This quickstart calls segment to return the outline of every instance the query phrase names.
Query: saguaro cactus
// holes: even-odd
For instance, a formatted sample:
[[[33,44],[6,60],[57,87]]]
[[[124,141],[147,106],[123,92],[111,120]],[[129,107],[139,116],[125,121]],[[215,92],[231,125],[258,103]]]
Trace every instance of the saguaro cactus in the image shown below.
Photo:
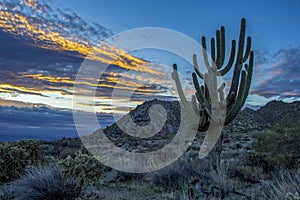
[[[172,76],[175,81],[178,93],[182,104],[185,110],[191,115],[195,114],[200,117],[200,120],[198,128],[199,131],[207,131],[209,126],[213,119],[213,110],[218,108],[218,106],[226,106],[226,113],[224,121],[224,125],[225,125],[232,121],[237,115],[243,106],[248,95],[251,83],[253,68],[254,53],[251,50],[251,37],[247,37],[246,48],[245,47],[245,37],[246,21],[243,17],[241,21],[241,25],[237,52],[236,49],[236,41],[232,40],[230,56],[226,65],[224,67],[225,55],[225,29],[223,26],[218,30],[216,32],[216,39],[211,37],[211,55],[209,60],[207,52],[206,37],[202,36],[202,46],[204,63],[207,69],[207,73],[201,73],[198,66],[196,54],[193,55],[193,62],[195,71],[192,75],[194,86],[196,91],[191,100],[191,103],[187,100],[184,94],[179,78],[176,64],[173,65],[173,72]],[[218,89],[217,82],[217,76],[224,76],[229,72],[234,64],[234,70],[230,88],[227,97],[225,98],[225,86],[224,82]],[[198,81],[198,77],[204,81],[203,85],[200,85]],[[249,59],[249,64],[243,64],[248,61]]]

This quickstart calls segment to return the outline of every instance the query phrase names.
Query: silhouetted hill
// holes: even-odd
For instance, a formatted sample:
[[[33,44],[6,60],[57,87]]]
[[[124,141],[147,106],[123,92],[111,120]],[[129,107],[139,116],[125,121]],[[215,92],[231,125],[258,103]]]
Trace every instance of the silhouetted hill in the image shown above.
[[[271,101],[264,106],[257,110],[253,110],[249,108],[243,109],[233,121],[224,128],[226,132],[231,131],[238,132],[246,132],[255,130],[259,130],[267,128],[279,123],[285,123],[285,125],[298,122],[300,118],[300,102],[286,103],[282,101]],[[151,106],[158,104],[162,106],[166,109],[167,113],[167,120],[164,126],[158,133],[159,136],[174,135],[178,129],[180,122],[180,112],[181,114],[179,103],[176,101],[171,102],[169,101],[156,100],[147,101],[142,104],[138,106],[124,117],[128,121],[128,116],[130,116],[133,121],[140,126],[144,126],[150,124],[150,119],[148,111]],[[106,128],[104,131],[107,135],[120,138],[125,136],[123,131],[122,131],[115,122],[114,124]],[[160,110],[157,114],[157,116],[161,115]],[[122,118],[123,123],[127,123]]]
[[[104,129],[104,133],[118,146],[130,151],[151,151],[160,148],[170,142],[175,134],[176,134],[180,125],[180,117],[181,111],[178,101],[165,101],[154,99],[156,100],[147,101],[137,107],[118,121],[118,123],[125,125],[125,131],[120,128],[116,122],[114,124]],[[244,140],[245,146],[249,146],[252,141],[252,133],[270,128],[279,123],[284,123],[284,126],[289,126],[291,122],[292,124],[299,120],[300,102],[286,103],[279,101],[273,101],[257,110],[253,110],[248,108],[243,109],[234,120],[223,129],[228,141],[241,144],[241,140]],[[163,127],[159,131],[153,130],[156,134],[153,136],[145,139],[131,136],[127,134],[133,131],[132,126],[127,125],[131,119],[138,125],[145,126],[150,124],[149,107],[158,104],[164,107],[167,113],[167,119]],[[154,117],[159,117],[164,113],[162,109],[155,112]],[[201,138],[203,134],[199,133]]]
[[[262,122],[268,124],[272,125],[284,123],[282,124],[287,125],[298,123],[300,120],[300,101],[296,101],[291,103],[286,103],[282,101],[277,101],[273,100],[268,103],[257,111],[257,115],[261,116],[261,118]]]

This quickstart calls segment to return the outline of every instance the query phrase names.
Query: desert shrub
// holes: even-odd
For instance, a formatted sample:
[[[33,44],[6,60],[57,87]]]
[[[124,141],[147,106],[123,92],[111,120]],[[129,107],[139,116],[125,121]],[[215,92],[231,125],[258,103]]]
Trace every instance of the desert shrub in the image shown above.
[[[236,183],[232,180],[229,178],[228,173],[230,167],[230,163],[221,161],[220,162],[210,161],[208,173],[205,173],[203,181],[207,183],[203,183],[203,191],[201,191],[201,192],[205,191],[206,195],[211,198],[213,197],[217,197],[218,198],[223,199],[228,196],[232,193],[236,193],[240,195],[244,195],[239,193],[235,190],[236,186]]]
[[[71,156],[73,159],[76,155],[76,152],[78,152],[78,149],[74,148],[67,148],[69,149],[62,150],[60,153],[59,157],[60,159],[64,159],[68,157],[69,156]]]
[[[93,200],[106,199],[104,195],[100,193],[98,188],[94,186],[90,186],[86,188],[85,189],[85,190],[81,192],[80,196],[77,198],[75,199],[78,200]]]
[[[145,174],[141,173],[132,173],[120,171],[117,172],[117,177],[118,181],[126,181],[139,180],[143,178]]]
[[[224,199],[230,197],[234,195],[240,198],[248,199],[251,197],[247,194],[239,191],[239,190],[244,188],[245,185],[237,178],[233,179],[232,176],[232,168],[235,167],[234,171],[239,168],[236,167],[236,163],[231,161],[221,159],[222,150],[221,141],[220,139],[219,141],[212,151],[209,153],[207,157],[200,159],[196,160],[195,164],[193,168],[194,172],[196,176],[199,181],[193,188],[193,192],[198,199]],[[201,187],[196,187],[199,182]],[[244,170],[247,171],[248,169]]]
[[[264,173],[262,168],[261,167],[253,166],[243,165],[238,167],[239,174],[239,178],[243,180],[244,181],[252,183],[259,183],[261,179],[262,180],[266,178],[266,174]]]
[[[189,163],[185,160],[181,159],[168,166],[154,173],[152,178],[152,182],[156,185],[162,187],[167,190],[172,190],[181,189],[186,186],[190,179],[191,179],[193,172],[190,167]]]
[[[68,177],[64,177],[61,169],[57,166],[49,166],[45,167],[34,167],[26,171],[25,175],[20,178],[16,183],[17,189],[16,193],[19,199],[26,200],[38,200],[42,199],[47,200],[70,200],[75,199],[79,186],[79,182],[74,178]]]
[[[0,156],[1,154],[0,161],[0,168],[1,172],[0,175],[0,179],[1,183],[4,183],[15,179],[19,177],[22,173],[24,168],[29,162],[28,163],[29,157],[29,153],[27,152],[23,149],[14,145],[12,145],[9,143],[1,143],[0,148]]]
[[[300,128],[291,128],[290,129],[284,128],[275,128],[271,130],[268,130],[254,134],[255,141],[254,146],[255,151],[257,152],[257,157],[262,161],[260,161],[266,171],[269,172],[277,168],[287,168],[291,169],[294,168],[298,168],[300,163]]]
[[[14,186],[8,185],[9,186],[4,186],[0,187],[0,199],[3,200],[10,200],[17,199],[16,192],[16,188]]]
[[[273,178],[272,180],[264,181],[262,187],[262,192],[266,199],[278,200],[287,199],[291,199],[295,200],[299,197],[298,194],[300,194],[300,170],[295,170],[291,171],[288,171],[282,172],[278,175]]]
[[[3,183],[13,180],[21,176],[24,171],[25,167],[29,165],[34,165],[42,162],[43,156],[43,152],[41,148],[39,146],[39,142],[37,141],[32,141],[28,140],[30,141],[8,142],[4,142],[0,143],[0,182]]]
[[[81,143],[80,139],[72,138],[62,138],[61,140],[45,142],[44,141],[42,145],[44,148],[46,156],[47,155],[59,158],[61,154],[67,155],[65,154],[67,153],[63,151],[69,151],[69,148],[70,149],[73,149],[77,151],[79,150],[82,144]],[[62,153],[63,152],[65,153]]]
[[[80,183],[80,191],[84,185],[85,184],[96,183],[94,182],[99,183],[99,179],[102,175],[103,171],[103,167],[101,163],[89,153],[85,149],[81,148],[78,152],[75,153],[75,157],[73,158],[69,155],[68,157],[64,159],[59,161],[59,163],[62,167],[63,169],[63,173],[67,176],[73,176],[78,178]]]
[[[298,193],[293,194],[291,193],[287,193],[286,197],[287,199],[288,200],[300,200],[300,197]]]
[[[29,164],[33,164],[34,162],[41,161],[44,155],[44,151],[42,149],[40,145],[41,145],[40,141],[36,140],[21,140],[17,142],[16,145],[26,150],[29,154],[31,163]]]

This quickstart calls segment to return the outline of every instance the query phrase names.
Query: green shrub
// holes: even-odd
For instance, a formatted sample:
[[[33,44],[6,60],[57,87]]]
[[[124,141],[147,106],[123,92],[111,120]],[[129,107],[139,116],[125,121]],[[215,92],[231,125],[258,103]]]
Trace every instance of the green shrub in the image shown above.
[[[67,148],[69,149],[62,150],[60,153],[59,157],[60,159],[64,159],[68,157],[69,156],[71,156],[73,159],[76,155],[76,152],[78,152],[78,149],[74,148]]]
[[[125,181],[140,180],[146,175],[142,173],[132,173],[120,171],[118,171],[117,174],[117,180],[120,181]]]
[[[266,178],[266,175],[264,173],[262,168],[255,166],[254,166],[243,165],[238,167],[239,173],[239,178],[240,178],[244,181],[252,183],[259,183],[260,181],[261,180]]]
[[[41,162],[43,158],[43,152],[39,145],[39,141],[32,141],[28,140],[30,141],[8,142],[4,142],[0,143],[0,182],[3,183],[13,180],[21,176],[24,171],[25,167],[29,165],[33,165],[37,164]]]
[[[31,164],[32,164],[38,161],[42,161],[44,155],[44,151],[42,149],[40,145],[41,145],[40,141],[34,140],[21,140],[17,142],[16,145],[24,149],[29,153],[30,159]]]
[[[257,153],[257,158],[261,159],[260,163],[264,165],[265,171],[269,172],[277,168],[288,168],[290,169],[299,167],[300,156],[300,128],[275,128],[271,130],[268,130],[256,133],[254,136],[255,139],[254,148]]]

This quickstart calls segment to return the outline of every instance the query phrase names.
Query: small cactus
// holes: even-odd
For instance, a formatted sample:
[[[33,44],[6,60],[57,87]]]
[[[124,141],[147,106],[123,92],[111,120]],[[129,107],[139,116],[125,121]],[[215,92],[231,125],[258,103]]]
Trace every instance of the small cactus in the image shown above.
[[[26,166],[40,164],[43,159],[43,152],[40,146],[39,141],[33,141],[29,140],[29,141],[22,140],[17,142],[4,142],[0,143],[0,182],[3,183],[19,178],[23,173]]]
[[[94,182],[98,182],[100,177],[101,177],[103,171],[103,167],[101,163],[84,149],[80,149],[75,155],[73,159],[71,156],[70,156],[60,161],[59,162],[59,163],[63,168],[64,175],[67,177],[74,176],[78,178],[80,183],[80,187],[78,189],[77,193],[77,197],[78,197],[81,191],[84,184],[86,184]]]

